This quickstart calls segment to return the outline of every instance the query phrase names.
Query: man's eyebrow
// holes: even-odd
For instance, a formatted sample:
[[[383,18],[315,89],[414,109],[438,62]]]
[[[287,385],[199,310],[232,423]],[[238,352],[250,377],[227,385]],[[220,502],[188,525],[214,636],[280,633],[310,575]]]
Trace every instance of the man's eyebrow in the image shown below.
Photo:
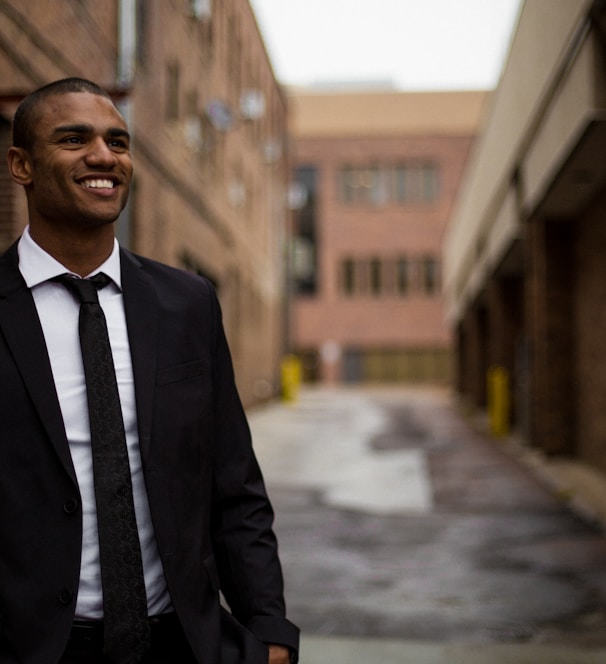
[[[77,133],[81,134],[92,133],[93,129],[91,125],[87,124],[71,124],[67,125],[62,125],[58,126],[53,129],[53,134],[70,133]]]
[[[114,138],[121,137],[125,138],[130,139],[130,135],[128,131],[124,129],[120,128],[111,128],[107,131],[107,135]]]
[[[93,126],[85,123],[79,123],[77,124],[59,125],[53,129],[53,135],[68,133],[85,134],[92,134],[94,130]],[[118,127],[114,128],[112,127],[107,130],[106,135],[114,138],[121,137],[129,139],[130,137],[129,132],[126,130]]]

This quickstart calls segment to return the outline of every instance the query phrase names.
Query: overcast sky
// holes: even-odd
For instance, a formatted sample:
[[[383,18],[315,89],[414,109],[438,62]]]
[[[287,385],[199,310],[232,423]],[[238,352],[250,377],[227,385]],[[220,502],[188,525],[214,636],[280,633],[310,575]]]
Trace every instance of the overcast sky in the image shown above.
[[[283,84],[306,85],[329,82],[390,81],[399,90],[485,89],[496,86],[522,0],[250,0],[264,38],[277,77]]]

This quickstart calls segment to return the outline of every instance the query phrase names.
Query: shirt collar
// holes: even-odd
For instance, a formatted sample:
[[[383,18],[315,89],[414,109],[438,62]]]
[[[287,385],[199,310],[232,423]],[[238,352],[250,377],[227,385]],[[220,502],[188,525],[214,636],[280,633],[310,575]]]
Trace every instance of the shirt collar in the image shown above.
[[[74,274],[49,254],[32,239],[28,225],[24,231],[18,245],[19,269],[28,287],[31,288],[65,273]],[[112,279],[121,291],[121,276],[119,246],[117,241],[114,237],[114,246],[111,254],[105,262],[86,277],[90,277],[100,272],[104,273]]]

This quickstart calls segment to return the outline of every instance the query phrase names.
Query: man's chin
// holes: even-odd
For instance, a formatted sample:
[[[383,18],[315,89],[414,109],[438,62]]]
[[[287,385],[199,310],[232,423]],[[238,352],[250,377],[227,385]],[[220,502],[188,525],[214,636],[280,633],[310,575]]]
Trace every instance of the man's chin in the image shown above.
[[[107,209],[99,210],[93,210],[89,209],[85,211],[79,216],[78,221],[81,227],[91,229],[101,228],[114,223],[119,217],[123,209],[122,206],[121,208],[111,210]]]
[[[92,231],[103,228],[107,226],[112,225],[118,218],[119,214],[118,216],[108,217],[107,218],[93,217],[82,218],[79,220],[79,224],[82,229]]]

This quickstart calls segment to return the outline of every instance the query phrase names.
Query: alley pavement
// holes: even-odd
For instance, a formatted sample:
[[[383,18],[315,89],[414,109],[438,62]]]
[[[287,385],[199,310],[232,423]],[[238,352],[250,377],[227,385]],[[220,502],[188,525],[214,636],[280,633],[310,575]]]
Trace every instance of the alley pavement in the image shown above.
[[[248,412],[255,446],[276,512],[276,525],[286,580],[289,617],[302,628],[301,664],[526,664],[589,664],[606,661],[606,545],[602,516],[606,511],[606,483],[600,475],[577,464],[547,462],[511,439],[493,440],[461,413],[447,390],[398,387],[372,388],[304,388],[295,402],[273,402]]]

